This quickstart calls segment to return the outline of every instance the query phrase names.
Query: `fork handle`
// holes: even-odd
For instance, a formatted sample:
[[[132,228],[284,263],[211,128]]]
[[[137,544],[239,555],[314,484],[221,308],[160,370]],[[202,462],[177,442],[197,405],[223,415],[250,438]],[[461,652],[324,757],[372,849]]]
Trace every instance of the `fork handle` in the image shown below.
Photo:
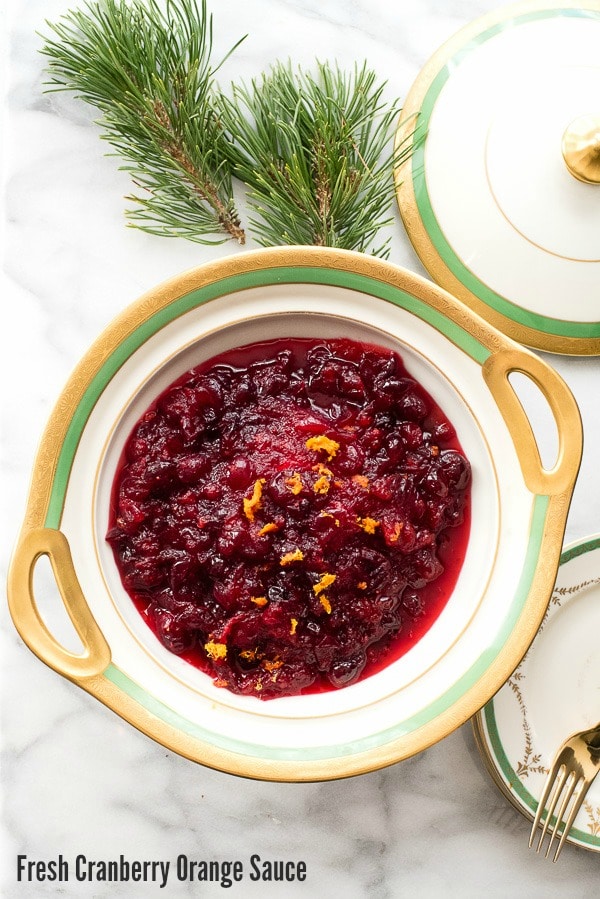
[[[596,765],[600,765],[600,722],[592,728],[581,735],[585,742],[588,748],[592,762]]]

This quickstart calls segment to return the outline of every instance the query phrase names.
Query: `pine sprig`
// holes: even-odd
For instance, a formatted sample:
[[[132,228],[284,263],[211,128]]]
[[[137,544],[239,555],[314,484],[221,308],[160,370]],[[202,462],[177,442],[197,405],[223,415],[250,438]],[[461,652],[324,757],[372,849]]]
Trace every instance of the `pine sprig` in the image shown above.
[[[265,246],[280,244],[310,244],[356,250],[386,257],[389,253],[389,239],[378,245],[373,244],[381,228],[390,224],[392,168],[411,152],[408,143],[395,151],[389,150],[399,111],[398,104],[384,101],[385,84],[377,84],[375,74],[364,65],[348,74],[327,63],[318,63],[316,76],[280,63],[249,85],[233,85],[231,98],[221,97],[221,119],[230,139],[229,152],[235,174],[249,187],[249,201],[255,215],[250,223],[260,243]]]
[[[206,0],[167,0],[162,7],[154,0],[100,0],[68,13],[56,23],[47,23],[55,37],[47,39],[42,51],[49,59],[50,90],[68,90],[100,110],[104,138],[125,161],[121,168],[129,172],[142,193],[126,198],[136,205],[125,212],[131,224],[155,234],[184,237],[203,244],[220,243],[231,237],[244,244],[245,237],[233,198],[231,168],[227,155],[223,131],[214,107],[214,74],[222,63],[212,64],[212,17],[207,14]]]
[[[254,216],[250,224],[259,243],[268,246],[284,243],[338,247],[388,256],[389,239],[377,244],[379,230],[391,223],[392,171],[410,152],[408,141],[393,152],[390,148],[400,107],[384,100],[384,87],[365,63],[348,74],[327,63],[318,63],[315,76],[280,63],[248,86],[234,84],[230,99],[219,92],[214,79],[219,66],[212,63],[212,17],[207,14],[206,0],[91,0],[80,10],[70,11],[55,24],[47,23],[53,33],[41,50],[48,58],[49,90],[68,90],[100,110],[103,136],[140,192],[126,198],[134,205],[125,212],[130,224],[157,235],[180,236],[209,245],[231,238],[246,241],[233,197],[234,174],[248,187],[248,198]]]

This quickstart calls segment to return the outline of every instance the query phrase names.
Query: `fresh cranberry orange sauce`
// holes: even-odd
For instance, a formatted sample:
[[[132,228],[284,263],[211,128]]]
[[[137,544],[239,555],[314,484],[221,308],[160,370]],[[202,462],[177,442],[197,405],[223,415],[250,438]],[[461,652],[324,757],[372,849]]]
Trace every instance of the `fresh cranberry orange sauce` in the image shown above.
[[[468,537],[471,470],[452,425],[425,390],[408,374],[399,355],[386,349],[349,340],[288,339],[255,344],[218,356],[188,372],[162,393],[137,423],[128,440],[114,481],[109,539],[124,586],[151,629],[167,649],[207,672],[218,686],[264,699],[343,687],[378,670],[407,651],[430,628],[447,601],[463,561]]]

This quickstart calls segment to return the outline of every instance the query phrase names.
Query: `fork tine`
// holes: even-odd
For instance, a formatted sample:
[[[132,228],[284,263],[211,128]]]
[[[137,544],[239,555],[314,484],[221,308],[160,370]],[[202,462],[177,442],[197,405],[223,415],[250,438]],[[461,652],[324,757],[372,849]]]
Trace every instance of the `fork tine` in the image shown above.
[[[557,761],[558,768],[557,772],[553,766],[552,775],[548,777],[548,785],[551,790],[551,800],[548,807],[536,850],[536,852],[540,852],[545,837],[552,819],[553,813],[564,786],[567,776],[566,763]]]
[[[541,825],[541,834],[535,851],[540,852],[547,832],[550,839],[545,854],[546,859],[557,841],[552,861],[556,862],[568,837],[588,789],[600,771],[600,722],[596,726],[573,734],[562,744],[554,758],[539,801],[529,840],[529,848],[533,846],[536,830]],[[558,804],[558,812],[554,813]]]
[[[555,837],[558,839],[558,835],[564,815],[574,793],[576,786],[580,781],[575,772],[571,772],[566,780],[567,785],[559,810],[556,815],[556,824],[551,833],[547,849],[545,855],[546,859],[549,856],[550,850]]]
[[[579,792],[575,798],[562,832],[559,843],[553,858],[553,862],[556,862],[577,815],[585,797],[586,793],[585,785],[582,779],[577,782],[580,784],[580,788]]]
[[[546,780],[542,794],[539,800],[536,814],[531,829],[529,843],[529,848],[532,848],[536,831],[541,821],[544,810],[552,789],[556,787],[556,776],[561,766],[558,760],[553,766]],[[539,852],[539,843],[537,850]],[[547,815],[546,821],[549,820]]]

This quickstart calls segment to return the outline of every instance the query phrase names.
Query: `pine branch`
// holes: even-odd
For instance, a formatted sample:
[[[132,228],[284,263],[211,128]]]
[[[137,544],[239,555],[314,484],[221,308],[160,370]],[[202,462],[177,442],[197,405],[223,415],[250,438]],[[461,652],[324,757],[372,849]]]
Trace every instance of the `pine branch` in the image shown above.
[[[103,0],[89,3],[82,10],[71,11],[54,24],[46,23],[57,38],[47,40],[41,52],[49,58],[50,90],[68,90],[100,110],[104,138],[125,162],[121,167],[129,173],[142,194],[127,197],[136,207],[125,211],[131,224],[151,233],[167,236],[181,236],[205,244],[220,243],[229,238],[246,241],[233,198],[231,170],[223,131],[214,107],[214,76],[219,66],[212,65],[212,17],[207,14],[206,0],[169,0],[161,7],[156,0]]]
[[[310,244],[358,250],[386,257],[389,253],[389,239],[376,246],[379,230],[391,223],[392,169],[411,153],[408,142],[395,153],[389,149],[399,112],[397,103],[386,103],[383,98],[385,84],[376,84],[376,75],[364,65],[347,74],[327,63],[317,63],[317,77],[278,62],[263,78],[246,85],[232,85],[232,98],[221,97],[221,120],[230,138],[229,153],[234,173],[249,187],[249,201],[255,215],[250,224],[262,245],[289,244]]]

